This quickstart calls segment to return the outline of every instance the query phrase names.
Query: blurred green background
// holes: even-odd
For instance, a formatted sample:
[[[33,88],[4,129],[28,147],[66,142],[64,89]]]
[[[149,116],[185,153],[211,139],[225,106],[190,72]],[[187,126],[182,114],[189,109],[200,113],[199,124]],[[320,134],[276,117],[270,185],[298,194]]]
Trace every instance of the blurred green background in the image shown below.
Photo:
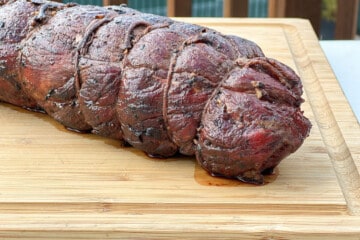
[[[320,36],[321,39],[334,39],[335,16],[337,5],[337,0],[322,0],[322,18]],[[197,17],[222,17],[223,13],[223,0],[192,0],[192,16]],[[166,15],[166,0],[128,0],[128,6],[143,12],[151,13],[161,15]],[[267,17],[268,1],[266,0],[249,0],[249,10],[248,8],[249,17]],[[63,0],[63,2],[75,2],[82,4],[102,5],[102,0]],[[360,35],[360,15],[358,18],[357,30],[357,34]],[[359,13],[360,11],[360,5],[359,7]]]

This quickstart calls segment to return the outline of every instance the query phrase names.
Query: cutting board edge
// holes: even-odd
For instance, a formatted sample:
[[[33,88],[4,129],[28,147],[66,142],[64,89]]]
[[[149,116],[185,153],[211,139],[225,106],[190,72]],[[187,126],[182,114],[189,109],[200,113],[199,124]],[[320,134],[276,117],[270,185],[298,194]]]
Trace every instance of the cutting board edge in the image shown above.
[[[264,237],[283,237],[296,238],[300,236],[305,237],[301,239],[328,237],[327,239],[334,239],[341,236],[345,239],[355,239],[359,236],[360,230],[359,231],[360,222],[358,216],[341,215],[339,216],[321,216],[316,214],[309,216],[299,216],[298,218],[288,219],[289,215],[279,215],[276,220],[269,220],[267,215],[261,216],[257,215],[259,221],[254,220],[253,225],[246,225],[238,229],[241,223],[246,224],[246,217],[252,219],[256,216],[251,215],[239,216],[225,216],[221,214],[213,215],[199,214],[195,216],[189,215],[184,213],[180,214],[151,214],[151,216],[144,214],[124,214],[126,215],[106,213],[106,208],[104,213],[100,212],[92,215],[77,213],[65,213],[60,214],[46,213],[46,216],[40,213],[36,214],[32,213],[4,214],[0,212],[0,219],[7,220],[8,225],[0,225],[0,237],[5,237],[24,238],[42,235],[45,238],[51,239],[51,236],[81,236],[90,239],[99,239],[107,237],[113,233],[113,236],[126,236],[130,238],[143,237],[161,237],[170,239],[176,236],[183,236],[189,239],[209,238],[204,232],[210,233],[215,238],[229,237],[234,238],[243,237],[256,239],[261,236]],[[100,217],[109,216],[109,220],[117,218],[124,224],[115,223],[106,223],[106,218],[104,223],[92,223],[86,224],[81,222]],[[135,219],[152,219],[163,216],[169,216],[156,228],[156,222],[140,222]],[[296,22],[295,26],[308,21],[304,20],[290,20],[290,22],[281,24],[292,26],[292,22]],[[183,225],[181,229],[176,227],[178,223],[175,219],[180,217],[181,221],[188,222],[188,225]],[[192,216],[197,221],[202,223],[202,225],[191,226]],[[153,226],[143,230],[135,229],[143,225],[149,224]],[[133,220],[127,228],[123,226],[128,217]],[[268,24],[280,24],[281,19],[277,20],[270,20]],[[311,225],[304,225],[304,220],[312,223],[310,228],[305,228]],[[72,222],[71,218],[80,221],[77,223]],[[51,223],[51,221],[59,220],[61,222],[55,223]],[[251,19],[244,22],[251,24]],[[174,221],[166,225],[166,221]],[[16,225],[26,220],[22,225]],[[222,223],[224,227],[219,227]]]

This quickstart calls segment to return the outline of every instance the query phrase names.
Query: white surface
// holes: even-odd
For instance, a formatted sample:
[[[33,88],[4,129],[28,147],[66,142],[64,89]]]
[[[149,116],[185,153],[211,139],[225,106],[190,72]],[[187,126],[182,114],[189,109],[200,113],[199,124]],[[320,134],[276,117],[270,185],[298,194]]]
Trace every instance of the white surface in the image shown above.
[[[360,98],[359,94],[360,88],[360,40],[327,40],[325,41],[320,41],[320,44],[335,74],[342,88],[344,93],[348,100],[357,118],[358,122],[360,122]]]

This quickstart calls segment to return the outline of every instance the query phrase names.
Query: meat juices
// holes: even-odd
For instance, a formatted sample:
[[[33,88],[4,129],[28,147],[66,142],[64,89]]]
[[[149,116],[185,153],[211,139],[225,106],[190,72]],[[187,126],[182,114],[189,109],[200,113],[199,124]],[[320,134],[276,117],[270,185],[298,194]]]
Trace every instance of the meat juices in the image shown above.
[[[69,129],[96,134],[124,141],[152,156],[170,157],[179,152],[186,155],[195,155],[200,165],[212,175],[238,179],[245,182],[263,184],[263,174],[271,173],[281,160],[298,149],[310,132],[311,124],[301,110],[302,82],[293,70],[276,60],[265,57],[260,47],[250,41],[236,36],[224,35],[214,30],[200,26],[178,22],[165,17],[142,13],[124,6],[99,7],[57,3],[40,0],[0,0],[0,100],[32,110],[44,111]]]

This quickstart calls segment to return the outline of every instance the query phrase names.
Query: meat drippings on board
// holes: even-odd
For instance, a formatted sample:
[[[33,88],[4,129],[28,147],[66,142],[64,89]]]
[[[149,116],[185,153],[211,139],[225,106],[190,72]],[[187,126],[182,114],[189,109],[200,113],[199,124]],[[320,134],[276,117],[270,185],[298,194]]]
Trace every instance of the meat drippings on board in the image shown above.
[[[0,100],[31,110],[45,112],[69,129],[81,132],[89,132],[118,140],[136,147],[151,156],[166,158],[176,154],[195,155],[200,166],[212,175],[258,184],[264,183],[264,175],[269,174],[281,161],[300,147],[310,132],[311,124],[301,111],[302,97],[302,84],[298,75],[289,67],[274,59],[267,58],[256,43],[238,36],[224,35],[214,30],[196,25],[179,22],[165,17],[142,13],[122,5],[105,7],[58,3],[41,0],[0,0]]]

